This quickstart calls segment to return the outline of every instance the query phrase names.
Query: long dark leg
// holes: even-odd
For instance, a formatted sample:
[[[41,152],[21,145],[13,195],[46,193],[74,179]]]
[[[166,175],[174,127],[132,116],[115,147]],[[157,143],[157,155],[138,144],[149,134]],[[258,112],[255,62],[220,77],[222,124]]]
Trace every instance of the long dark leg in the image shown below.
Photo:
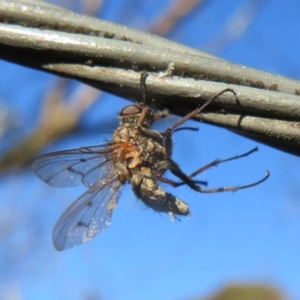
[[[196,109],[184,117],[182,118],[166,130],[169,132],[171,132],[176,128],[188,120],[199,114],[218,97],[226,92],[232,92],[236,97],[236,94],[234,90],[230,88],[225,88],[227,89],[224,89],[215,95],[200,107]]]
[[[234,90],[230,88],[226,88],[215,95],[200,107],[190,113],[184,117],[182,118],[167,129],[164,134],[164,142],[167,153],[169,157],[171,156],[172,152],[173,145],[172,138],[172,134],[176,128],[183,124],[183,123],[199,114],[218,97],[226,92],[232,92],[235,96],[236,94]]]
[[[247,156],[251,154],[256,151],[258,151],[258,148],[256,147],[251,150],[243,154],[234,156],[229,158],[220,160],[221,159],[217,159],[206,165],[200,168],[191,174],[190,173],[189,178],[192,178],[201,173],[212,167],[216,166],[222,163],[237,159]]]
[[[192,173],[188,176],[190,179],[209,169],[222,163],[237,159],[247,156],[258,150],[258,148],[256,147],[251,150],[243,154],[234,156],[229,158],[223,159],[224,160],[217,159],[202,167]],[[172,186],[175,187],[181,186],[185,184],[187,184],[183,181],[181,182],[173,182]]]
[[[186,126],[178,128],[177,127],[174,131],[173,129],[173,133],[176,132],[183,130],[185,130],[198,131],[199,129],[198,127]]]
[[[179,183],[170,179],[160,176],[157,176],[157,179],[162,182],[166,183],[174,187],[177,187],[186,183],[183,182]],[[193,180],[193,182],[199,184],[207,186],[205,185],[207,185],[207,181]]]
[[[143,105],[143,109],[137,123],[137,126],[140,132],[149,137],[154,139],[156,141],[161,144],[163,141],[163,136],[158,132],[154,130],[147,128],[143,125],[144,121],[148,119],[149,126],[155,121],[168,115],[169,111],[166,109],[159,113],[154,111],[151,107],[147,105],[146,98],[146,84],[145,82],[148,75],[144,72],[143,72],[140,77],[140,85],[142,101]]]
[[[143,103],[145,108],[148,108],[147,114],[149,111],[149,107],[147,104],[146,96],[147,92],[146,85],[146,79],[148,75],[147,73],[143,72],[142,73],[140,77],[140,88],[141,92],[142,102]],[[161,112],[155,112],[154,115],[154,121],[167,116],[169,113],[168,109],[165,109]]]
[[[269,171],[266,171],[266,175],[260,180],[253,183],[247,185],[237,186],[227,187],[219,188],[207,189],[203,189],[199,190],[199,192],[204,193],[215,193],[229,191],[235,191],[252,187],[257,185],[265,181],[270,175]]]
[[[177,183],[168,179],[164,178],[158,177],[159,180],[166,182],[170,184],[174,187],[177,187],[185,184],[189,186],[193,189],[199,192],[204,193],[212,193],[228,191],[236,191],[242,189],[249,188],[257,185],[265,181],[270,175],[269,171],[266,171],[266,175],[260,180],[247,185],[227,187],[216,188],[212,189],[204,189],[199,186],[197,181],[192,180],[192,176],[193,177],[208,169],[213,166],[216,166],[217,164],[244,157],[258,150],[257,147],[241,155],[234,156],[223,160],[216,160],[192,173],[190,176],[186,175],[175,162],[169,159],[170,164],[169,169],[173,174],[182,180],[182,182]]]
[[[198,188],[192,188],[197,191],[203,193],[215,193],[229,191],[235,191],[252,187],[257,185],[265,181],[270,175],[269,171],[266,171],[266,175],[260,180],[250,184],[246,185],[239,186],[225,187],[209,189],[204,189],[199,186],[195,186]],[[166,178],[157,178],[161,181],[169,184],[173,186],[173,187],[177,187],[181,185],[185,184],[185,182],[178,183],[173,181]],[[196,183],[205,185],[208,183],[204,181],[194,181],[194,183]]]
[[[169,158],[165,158],[163,161],[163,164],[159,165],[156,165],[156,169],[157,167],[158,169],[155,174],[157,179],[163,182],[171,185],[175,187],[176,187],[182,184],[180,182],[180,184],[170,179],[163,177],[164,173],[168,170],[169,170],[177,177],[181,179],[183,183],[188,185],[191,188],[197,191],[199,190],[198,185],[198,184],[207,185],[207,181],[200,181],[191,179],[191,178],[182,171],[176,162]]]
[[[137,124],[138,127],[141,132],[149,137],[153,138],[156,142],[162,143],[163,141],[163,137],[161,134],[154,130],[147,128],[143,127],[142,125],[145,119],[147,118],[148,114],[152,113],[153,115],[153,121],[166,117],[169,113],[168,109],[165,109],[161,112],[155,112],[147,105],[146,96],[147,91],[146,88],[146,79],[148,75],[147,73],[143,72],[142,73],[140,77],[140,85],[142,102],[144,106],[143,110]],[[182,128],[177,128],[173,130],[173,132],[185,129],[192,130],[196,131],[199,128],[191,127],[184,127]]]

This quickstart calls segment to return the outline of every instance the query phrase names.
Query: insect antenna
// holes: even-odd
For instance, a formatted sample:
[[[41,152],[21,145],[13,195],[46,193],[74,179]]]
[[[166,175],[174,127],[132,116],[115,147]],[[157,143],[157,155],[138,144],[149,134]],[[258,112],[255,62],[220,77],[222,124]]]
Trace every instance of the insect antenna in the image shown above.
[[[142,104],[143,102],[144,106],[147,106],[146,97],[146,79],[148,75],[145,71],[143,72],[142,73],[140,77],[140,85],[142,100]]]

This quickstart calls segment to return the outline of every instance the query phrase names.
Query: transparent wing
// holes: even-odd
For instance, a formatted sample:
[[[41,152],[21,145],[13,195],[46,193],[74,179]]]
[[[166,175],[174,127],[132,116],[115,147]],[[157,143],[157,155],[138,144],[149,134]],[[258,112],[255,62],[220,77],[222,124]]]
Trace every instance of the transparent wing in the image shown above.
[[[33,161],[32,168],[35,174],[42,180],[52,186],[59,187],[65,187],[76,186],[82,184],[91,187],[103,178],[111,177],[114,175],[113,171],[113,167],[111,163],[113,153],[110,146],[106,145],[99,145],[101,146],[84,147],[77,149],[54,152],[40,156]]]
[[[53,240],[55,248],[60,251],[87,242],[103,231],[110,223],[112,212],[116,206],[120,195],[120,188],[123,186],[116,175],[115,177],[101,181],[95,186],[91,188],[75,201],[65,212],[59,220],[56,225],[53,232]]]

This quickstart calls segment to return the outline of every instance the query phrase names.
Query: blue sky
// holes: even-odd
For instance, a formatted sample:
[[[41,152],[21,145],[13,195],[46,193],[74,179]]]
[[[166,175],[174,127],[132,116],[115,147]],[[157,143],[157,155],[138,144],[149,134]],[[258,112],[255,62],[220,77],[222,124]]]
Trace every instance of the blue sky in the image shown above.
[[[169,300],[208,295],[232,282],[254,282],[270,284],[278,287],[292,299],[300,299],[300,224],[299,175],[298,158],[236,135],[223,129],[197,123],[199,132],[182,131],[175,134],[174,158],[187,173],[217,158],[224,158],[245,152],[258,145],[259,151],[246,158],[221,165],[204,173],[200,178],[208,181],[210,187],[248,183],[261,178],[268,169],[271,173],[270,179],[259,186],[234,193],[208,194],[199,194],[185,186],[175,189],[164,187],[170,192],[189,203],[193,216],[178,222],[171,222],[167,215],[155,213],[141,204],[132,193],[129,186],[124,187],[118,207],[114,212],[111,226],[93,241],[63,252],[57,252],[52,245],[52,230],[56,222],[70,203],[84,192],[84,187],[63,189],[49,187],[35,177],[29,169],[22,172],[11,172],[0,177],[0,217],[1,227],[0,274],[0,298],[13,293],[23,299],[64,299],[84,299],[88,295],[95,295],[110,300],[124,299],[137,300],[158,299]],[[300,1],[291,0],[288,5],[282,1],[257,1],[264,4],[251,25],[238,37],[218,47],[219,35],[224,36],[227,22],[245,5],[247,1],[216,1],[208,1],[202,9],[197,8],[168,34],[167,38],[203,50],[210,50],[216,55],[233,62],[300,80],[300,37],[298,33]],[[0,139],[0,151],[30,132],[36,126],[43,96],[56,82],[55,76],[0,61],[0,103],[2,112],[10,112],[11,132]],[[72,135],[48,146],[45,152],[96,144],[104,140],[104,133],[113,129],[105,127],[105,117],[113,118],[117,127],[117,114],[122,107],[128,104],[127,100],[114,98],[112,107],[112,96],[106,94],[81,117],[80,125],[86,130],[85,134]],[[105,1],[99,17],[142,29],[148,29],[157,15],[162,13],[172,1],[116,1]],[[87,131],[96,124],[100,124],[98,133]],[[177,116],[167,116],[167,126],[176,120]],[[77,82],[73,88],[79,88]]]

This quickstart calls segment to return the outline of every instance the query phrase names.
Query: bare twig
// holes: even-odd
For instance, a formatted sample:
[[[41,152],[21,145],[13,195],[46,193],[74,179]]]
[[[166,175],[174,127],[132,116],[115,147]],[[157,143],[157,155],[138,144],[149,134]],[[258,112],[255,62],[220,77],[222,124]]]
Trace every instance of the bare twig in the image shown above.
[[[236,40],[252,25],[253,21],[257,19],[258,16],[267,4],[269,0],[248,0],[242,2],[240,6],[236,12],[232,14],[230,18],[220,31],[215,35],[210,38],[202,47],[205,51],[216,54],[222,51],[231,43]]]
[[[20,144],[18,144],[8,151],[2,158],[0,162],[0,173],[4,172],[13,167],[21,167],[24,165],[29,164],[38,151],[42,150],[47,144],[75,130],[79,118],[84,111],[96,100],[99,95],[99,91],[89,87],[85,87],[72,99],[66,103],[63,98],[64,91],[64,87],[66,84],[66,80],[60,80],[57,86],[53,88],[46,98],[39,124],[37,125],[35,130],[31,135],[26,137]]]
[[[158,18],[154,20],[153,24],[156,24],[151,28],[148,31],[154,34],[161,35],[161,36],[166,34],[182,19],[187,16],[190,11],[191,11],[197,6],[204,2],[203,0],[191,0],[187,1],[183,0],[177,0],[172,2],[171,2],[169,7],[168,8],[167,12],[164,12],[161,17],[160,15]]]

